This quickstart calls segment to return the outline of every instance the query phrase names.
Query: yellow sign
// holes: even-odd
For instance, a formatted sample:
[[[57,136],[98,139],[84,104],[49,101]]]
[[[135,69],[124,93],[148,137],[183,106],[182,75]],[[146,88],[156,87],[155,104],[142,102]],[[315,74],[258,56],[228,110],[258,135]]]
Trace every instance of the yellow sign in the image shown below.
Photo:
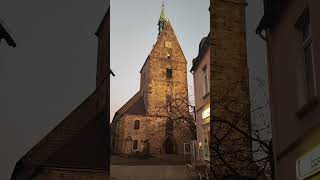
[[[202,119],[206,119],[206,118],[210,117],[210,107],[209,107],[203,111],[202,114]]]

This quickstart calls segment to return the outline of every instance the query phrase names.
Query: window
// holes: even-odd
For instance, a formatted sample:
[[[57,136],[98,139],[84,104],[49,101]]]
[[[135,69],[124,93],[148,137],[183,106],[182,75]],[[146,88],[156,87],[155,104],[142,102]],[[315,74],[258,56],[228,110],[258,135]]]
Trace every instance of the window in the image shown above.
[[[172,69],[168,68],[166,70],[166,77],[170,79],[171,77],[172,79]]]
[[[210,124],[207,124],[203,126],[203,145],[204,159],[209,160],[210,160],[210,151],[209,147],[210,143]]]
[[[139,129],[140,127],[139,128],[140,124],[140,121],[139,120],[135,120],[134,125],[134,129]]]
[[[172,42],[168,41],[165,41],[165,47],[169,49],[172,49]]]
[[[133,143],[133,148],[135,151],[138,147],[138,140],[134,140]]]
[[[202,70],[203,70],[203,96],[207,95],[209,92],[209,75],[208,70],[206,65],[205,65]]]
[[[302,40],[302,44],[304,57],[303,62],[303,74],[305,82],[305,99],[308,101],[313,97],[316,95],[315,77],[314,66],[313,54],[312,43],[312,37],[310,21],[309,15],[309,11],[305,9],[305,11],[298,21],[297,26],[300,32]]]
[[[166,124],[166,131],[168,132],[169,131],[173,131],[174,126],[173,125],[173,120],[171,119],[169,119],[167,120],[165,126]]]

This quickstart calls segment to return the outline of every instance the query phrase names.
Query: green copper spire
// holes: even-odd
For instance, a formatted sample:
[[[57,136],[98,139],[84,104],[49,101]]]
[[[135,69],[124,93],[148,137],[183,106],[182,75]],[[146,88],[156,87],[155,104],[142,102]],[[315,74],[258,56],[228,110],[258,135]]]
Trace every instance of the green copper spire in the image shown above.
[[[159,22],[162,21],[166,22],[167,21],[167,17],[165,15],[164,8],[164,4],[162,4],[161,12]]]
[[[160,34],[163,30],[166,22],[167,22],[167,17],[165,15],[164,8],[164,4],[162,4],[162,6],[160,16],[158,23],[159,29],[159,36]]]

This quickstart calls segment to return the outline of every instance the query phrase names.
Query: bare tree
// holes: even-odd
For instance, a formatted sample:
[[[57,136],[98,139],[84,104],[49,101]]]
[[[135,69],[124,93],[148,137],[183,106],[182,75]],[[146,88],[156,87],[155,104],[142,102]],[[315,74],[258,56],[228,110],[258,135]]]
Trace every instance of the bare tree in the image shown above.
[[[264,113],[263,111],[268,107],[269,101],[267,100],[262,104],[255,107],[252,107],[238,96],[237,97],[233,91],[237,91],[239,82],[224,91],[224,93],[219,97],[212,97],[212,105],[213,109],[219,109],[219,112],[215,111],[211,115],[212,119],[211,120],[211,138],[212,140],[210,144],[212,177],[219,180],[228,179],[255,179],[262,178],[273,179],[273,165],[270,123],[252,123],[250,116],[258,116]]]
[[[163,126],[160,126],[159,131],[163,131],[164,128],[170,130],[174,129],[173,128],[173,127],[177,128],[182,127],[186,127],[189,129],[192,136],[192,139],[196,139],[197,135],[195,115],[195,106],[191,104],[187,98],[185,98],[178,96],[172,97],[167,95],[167,99],[165,104],[164,102],[163,105],[158,107],[157,110],[157,116],[167,119],[167,123],[163,124]]]

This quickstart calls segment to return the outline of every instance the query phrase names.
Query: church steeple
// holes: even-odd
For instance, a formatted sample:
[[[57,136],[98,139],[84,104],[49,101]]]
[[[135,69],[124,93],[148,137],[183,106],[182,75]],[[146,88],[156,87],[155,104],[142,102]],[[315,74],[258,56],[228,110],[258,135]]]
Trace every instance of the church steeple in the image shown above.
[[[167,17],[165,15],[164,8],[164,4],[162,4],[162,6],[160,16],[158,23],[159,29],[158,27],[159,31],[159,35],[158,33],[159,36],[160,34],[163,30],[166,22],[167,22]]]

